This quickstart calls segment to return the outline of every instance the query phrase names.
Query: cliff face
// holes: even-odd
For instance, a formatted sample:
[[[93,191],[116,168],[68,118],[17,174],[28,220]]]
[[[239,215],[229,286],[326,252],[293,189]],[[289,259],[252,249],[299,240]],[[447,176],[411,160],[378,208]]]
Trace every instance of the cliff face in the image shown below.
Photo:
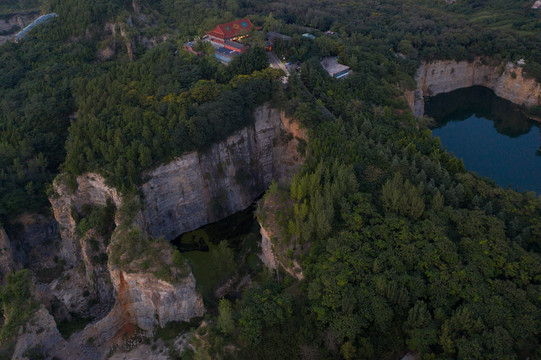
[[[62,179],[57,179],[54,184],[56,194],[50,199],[55,216],[59,224],[62,241],[59,254],[66,263],[63,273],[49,284],[37,286],[42,303],[53,303],[58,299],[65,305],[69,312],[84,316],[96,316],[99,320],[87,326],[84,330],[73,335],[67,343],[68,353],[78,353],[80,359],[104,359],[110,350],[138,330],[150,331],[157,325],[162,326],[171,321],[186,321],[197,316],[202,316],[205,311],[201,297],[196,291],[194,278],[191,273],[173,284],[158,279],[152,274],[137,272],[126,272],[121,267],[103,259],[103,255],[110,253],[110,247],[114,245],[121,228],[139,227],[143,223],[140,212],[129,224],[121,224],[118,211],[115,216],[116,229],[110,239],[103,239],[91,228],[84,237],[77,234],[74,214],[82,210],[85,205],[106,205],[108,198],[119,208],[123,200],[116,190],[106,185],[104,179],[97,174],[88,173],[77,177],[78,188],[72,193]],[[172,247],[163,246],[160,253],[165,266],[172,262]],[[67,357],[57,356],[62,359]]]
[[[75,213],[80,213],[85,205],[105,205],[109,198],[118,208],[123,200],[116,190],[105,185],[105,181],[100,175],[90,173],[77,177],[77,190],[71,192],[63,179],[57,179],[53,184],[56,194],[49,199],[52,205],[53,211],[60,230],[61,242],[58,252],[58,257],[63,266],[62,276],[56,278],[49,283],[38,286],[41,291],[43,299],[50,298],[47,302],[54,303],[61,302],[70,313],[85,317],[102,317],[107,313],[114,302],[113,288],[106,262],[99,259],[99,255],[106,252],[106,239],[103,239],[91,230],[84,236],[76,236],[76,221],[73,217]]]
[[[232,135],[222,142],[214,145],[204,153],[191,152],[166,165],[160,166],[146,175],[151,179],[142,186],[145,204],[143,213],[150,233],[156,237],[164,236],[168,241],[185,232],[193,230],[203,225],[220,220],[249,206],[257,196],[264,192],[274,178],[279,181],[293,172],[300,164],[302,159],[297,150],[299,139],[307,139],[306,133],[295,123],[286,118],[283,113],[264,105],[255,110],[255,125],[245,128]]]
[[[0,227],[0,284],[1,286],[4,282],[6,274],[13,271],[15,265],[13,256],[13,252],[10,241],[8,237],[3,228]]]
[[[131,318],[126,320],[144,330],[149,331],[158,325],[162,327],[172,321],[188,321],[192,318],[202,316],[205,311],[202,298],[197,294],[195,278],[191,273],[179,283],[173,284],[157,279],[154,275],[141,273],[126,273],[121,270],[116,270],[111,273],[117,292],[120,306],[124,308],[125,312],[130,314]]]
[[[408,102],[415,116],[419,117],[424,115],[424,107],[423,96],[434,96],[438,94],[476,85],[487,87],[494,91],[496,95],[517,104],[529,107],[541,104],[541,85],[533,79],[528,79],[523,76],[522,69],[510,63],[506,65],[496,66],[484,64],[478,59],[471,63],[464,61],[459,62],[453,61],[437,61],[430,63],[425,63],[420,66],[416,74],[417,89],[415,94],[407,94]]]
[[[260,233],[262,237],[261,244],[262,253],[259,256],[261,260],[269,269],[274,270],[278,269],[280,267],[292,276],[301,281],[304,277],[302,268],[296,259],[290,259],[292,260],[285,259],[285,254],[277,254],[273,245],[271,238],[274,236],[272,232],[269,228],[265,228],[261,225]]]
[[[53,185],[56,194],[49,199],[51,203],[55,217],[59,225],[62,241],[60,256],[67,264],[76,265],[79,261],[77,244],[78,240],[75,231],[76,223],[73,217],[73,211],[81,212],[84,205],[88,204],[95,205],[106,205],[107,199],[111,199],[117,208],[121,205],[122,199],[120,195],[115,189],[105,185],[105,179],[98,174],[88,173],[77,178],[77,189],[73,192],[69,190],[67,185],[64,181],[56,179]]]
[[[32,349],[38,352],[40,358],[51,358],[54,356],[61,359],[76,358],[80,358],[76,351],[69,348],[66,340],[62,338],[57,328],[53,318],[43,306],[34,315],[32,319],[24,328],[21,332],[17,340],[12,358],[12,360],[25,359],[29,358],[28,351]],[[35,357],[37,354],[33,354]]]

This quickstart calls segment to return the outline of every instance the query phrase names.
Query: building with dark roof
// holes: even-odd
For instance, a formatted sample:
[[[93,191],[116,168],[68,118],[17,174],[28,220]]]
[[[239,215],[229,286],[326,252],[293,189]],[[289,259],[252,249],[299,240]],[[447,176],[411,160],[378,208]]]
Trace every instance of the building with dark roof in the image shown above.
[[[238,55],[238,52],[233,51],[228,49],[224,47],[221,47],[215,50],[215,57],[221,62],[225,64],[228,64],[234,57]]]
[[[326,57],[322,59],[321,64],[325,70],[329,73],[329,75],[336,79],[344,78],[348,76],[350,72],[350,68],[347,66],[339,63],[336,58],[332,57]]]

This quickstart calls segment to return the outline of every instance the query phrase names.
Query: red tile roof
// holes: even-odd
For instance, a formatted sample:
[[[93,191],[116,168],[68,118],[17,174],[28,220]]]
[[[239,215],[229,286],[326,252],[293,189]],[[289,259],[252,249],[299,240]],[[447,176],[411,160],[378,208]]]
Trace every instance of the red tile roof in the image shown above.
[[[218,25],[214,30],[208,32],[208,35],[224,39],[228,39],[237,36],[248,33],[252,30],[253,26],[251,22],[248,18],[244,18],[239,20]]]

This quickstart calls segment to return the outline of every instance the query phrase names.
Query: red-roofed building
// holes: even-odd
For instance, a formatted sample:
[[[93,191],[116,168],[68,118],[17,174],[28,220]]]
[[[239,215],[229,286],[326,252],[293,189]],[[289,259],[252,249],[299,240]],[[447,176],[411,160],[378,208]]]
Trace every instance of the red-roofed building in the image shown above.
[[[231,22],[218,25],[215,29],[207,33],[211,42],[216,46],[220,46],[238,52],[244,52],[245,48],[243,45],[233,42],[239,37],[246,35],[253,30],[254,26],[248,18],[241,19]]]

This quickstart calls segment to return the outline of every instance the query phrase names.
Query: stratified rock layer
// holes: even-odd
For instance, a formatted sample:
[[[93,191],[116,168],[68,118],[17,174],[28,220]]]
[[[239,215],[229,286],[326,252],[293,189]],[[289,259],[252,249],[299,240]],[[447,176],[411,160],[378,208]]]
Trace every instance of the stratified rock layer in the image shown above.
[[[15,265],[13,257],[13,252],[9,238],[5,232],[3,228],[0,227],[0,285],[3,284],[6,276],[9,272],[13,271]]]
[[[302,159],[297,150],[300,139],[306,139],[306,133],[299,128],[298,124],[286,118],[283,112],[263,105],[254,112],[255,122],[253,126],[246,127],[219,143],[214,145],[204,153],[192,152],[182,156],[167,164],[159,167],[147,174],[149,180],[142,187],[145,204],[143,213],[150,233],[156,237],[164,236],[168,241],[185,232],[196,229],[206,224],[220,220],[240,210],[247,208],[270,184],[273,178],[278,181],[289,176],[300,164]]]
[[[423,96],[433,96],[458,89],[477,85],[486,87],[494,91],[496,95],[517,104],[529,107],[541,104],[541,85],[531,78],[524,77],[522,68],[511,64],[497,66],[485,64],[482,60],[478,59],[473,62],[461,61],[437,61],[422,64],[417,71],[415,78],[417,83],[416,93],[409,92],[406,96],[409,104],[415,116],[420,117],[424,115],[424,105]]]

